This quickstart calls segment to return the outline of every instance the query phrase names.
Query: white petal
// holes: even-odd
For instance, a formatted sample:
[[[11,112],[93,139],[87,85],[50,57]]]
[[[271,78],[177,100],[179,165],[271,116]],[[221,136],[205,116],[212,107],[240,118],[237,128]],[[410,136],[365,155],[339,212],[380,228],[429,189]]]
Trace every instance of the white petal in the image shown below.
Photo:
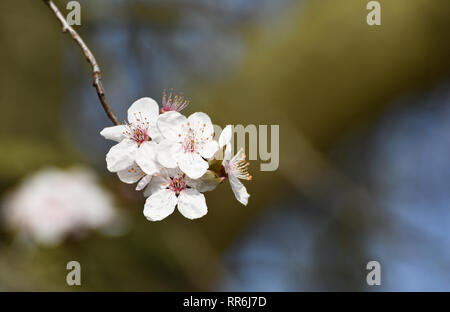
[[[161,176],[154,176],[146,188],[144,192],[144,196],[147,197],[156,192],[162,189],[166,189],[168,186],[168,181]]]
[[[127,136],[125,133],[128,129],[126,125],[116,125],[118,126],[107,127],[103,129],[100,133],[104,138],[118,142],[119,142],[126,138]]]
[[[183,139],[183,126],[187,127],[187,121],[186,117],[175,111],[170,111],[162,114],[158,117],[157,122],[157,126],[162,136],[167,139],[174,142],[181,142]]]
[[[192,128],[198,137],[204,139],[210,138],[212,140],[214,133],[214,128],[211,121],[209,116],[206,114],[201,112],[197,112],[192,114],[188,117],[189,127]]]
[[[164,140],[159,144],[157,146],[157,153],[156,158],[159,163],[163,166],[169,168],[173,168],[177,167],[177,164],[175,156],[179,153],[181,152],[181,144],[179,143],[172,142],[168,140]]]
[[[125,169],[132,165],[133,165],[135,158],[136,152],[138,148],[137,144],[131,140],[126,139],[112,147],[106,156],[107,167],[109,171],[113,172],[117,172]]]
[[[136,191],[140,191],[144,189],[150,182],[152,180],[152,176],[150,175],[145,175],[139,182],[136,187]]]
[[[219,140],[219,147],[222,148],[227,144],[231,142],[232,134],[233,134],[233,130],[231,125],[227,125],[223,130],[220,135]]]
[[[159,107],[156,101],[149,97],[145,97],[136,101],[132,104],[128,110],[128,123],[135,123],[143,120],[146,118],[149,123],[155,123],[157,118],[159,114]]]
[[[200,193],[194,189],[184,189],[180,194],[178,198],[178,209],[183,216],[189,219],[195,219],[200,218],[207,214],[207,208],[206,201],[204,195]]]
[[[164,139],[159,130],[155,121],[154,123],[150,124],[147,130],[148,135],[149,135],[154,142],[159,143]]]
[[[244,185],[240,182],[238,178],[235,177],[230,175],[228,178],[229,178],[230,184],[233,192],[237,200],[244,205],[247,205],[248,201],[248,199],[250,196],[247,192],[247,191]]]
[[[231,160],[232,158],[232,153],[233,153],[231,144],[226,144],[226,147],[224,153],[223,159],[227,161]]]
[[[197,179],[204,175],[208,168],[209,167],[208,162],[203,159],[199,154],[195,153],[183,153],[178,153],[178,165],[181,170],[185,173],[192,179]]]
[[[136,183],[140,179],[145,175],[139,167],[135,164],[133,164],[133,165],[123,170],[118,171],[117,174],[120,180],[125,183],[130,184]]]
[[[177,203],[177,198],[174,192],[168,189],[162,189],[152,194],[146,201],[143,212],[146,218],[150,221],[158,221],[162,220],[168,216],[173,213],[174,210]]]
[[[152,141],[148,141],[150,142],[145,142],[141,144],[136,154],[136,162],[146,174],[151,175],[158,173],[161,168],[156,159],[157,148],[157,144]]]
[[[221,182],[221,180],[213,171],[209,170],[207,170],[207,172],[199,179],[191,179],[187,178],[187,185],[198,190],[198,191],[203,193],[206,192],[214,190]]]
[[[207,141],[202,147],[200,151],[199,152],[201,156],[208,159],[214,156],[214,155],[219,148],[217,141]]]
[[[178,175],[182,175],[184,173],[178,168],[163,168],[161,172],[161,176],[165,178],[172,177],[174,177]]]

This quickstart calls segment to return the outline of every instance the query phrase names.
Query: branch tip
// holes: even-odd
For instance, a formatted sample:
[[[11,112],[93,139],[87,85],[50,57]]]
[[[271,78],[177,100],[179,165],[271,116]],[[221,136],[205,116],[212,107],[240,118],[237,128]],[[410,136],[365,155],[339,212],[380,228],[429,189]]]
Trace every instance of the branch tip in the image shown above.
[[[63,33],[69,32],[71,36],[76,42],[80,47],[88,62],[91,65],[93,78],[93,85],[95,88],[100,102],[105,112],[110,120],[116,125],[120,124],[115,114],[109,104],[107,103],[104,90],[101,81],[101,71],[93,53],[91,51],[80,36],[68,23],[56,5],[50,0],[43,0],[45,4],[47,4],[61,24]]]

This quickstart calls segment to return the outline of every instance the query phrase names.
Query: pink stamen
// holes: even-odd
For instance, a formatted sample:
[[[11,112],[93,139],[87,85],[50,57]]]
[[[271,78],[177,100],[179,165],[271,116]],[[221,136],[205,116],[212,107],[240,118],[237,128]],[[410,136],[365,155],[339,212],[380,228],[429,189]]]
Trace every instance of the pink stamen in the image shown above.
[[[176,195],[179,195],[182,190],[186,189],[186,182],[183,177],[178,175],[170,180],[169,189],[176,193]]]
[[[182,144],[183,148],[185,152],[189,152],[191,153],[195,152],[196,148],[196,139],[194,133],[192,129],[187,129],[188,132]]]
[[[124,134],[126,135],[134,141],[139,145],[147,141],[151,141],[151,137],[148,133],[148,129],[150,125],[146,117],[142,118],[142,114],[140,112],[138,117],[135,113],[136,121],[136,122],[127,125],[128,127]]]
[[[132,139],[137,143],[140,145],[146,141],[150,141],[150,137],[146,131],[146,130],[139,128],[133,130]]]
[[[182,92],[179,96],[175,94],[174,95],[172,89],[171,91],[167,96],[166,91],[165,89],[163,92],[162,104],[163,106],[161,109],[161,113],[167,112],[170,111],[175,111],[179,112],[181,111],[189,105],[189,101],[184,99]]]
[[[228,166],[228,173],[240,179],[251,180],[252,178],[248,171],[248,168],[250,164],[246,161],[246,156],[243,151],[242,147],[235,156],[229,161]]]
[[[209,136],[205,138],[204,134],[206,126],[206,124],[201,125],[198,129],[194,130],[191,126],[189,122],[186,122],[186,128],[183,124],[182,126],[184,129],[184,139],[182,145],[184,151],[190,153],[198,152],[212,137],[213,133]],[[180,132],[179,136],[181,137],[182,135]]]

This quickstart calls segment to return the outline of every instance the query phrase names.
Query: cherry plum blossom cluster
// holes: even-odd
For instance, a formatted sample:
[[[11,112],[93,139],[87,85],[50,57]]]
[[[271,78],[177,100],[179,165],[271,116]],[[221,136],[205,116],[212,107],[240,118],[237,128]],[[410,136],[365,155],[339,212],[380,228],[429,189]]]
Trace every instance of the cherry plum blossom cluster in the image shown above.
[[[182,96],[164,92],[161,109],[155,100],[145,97],[134,102],[128,110],[128,122],[103,129],[100,134],[107,139],[118,142],[109,151],[106,156],[107,169],[111,172],[116,173],[122,182],[130,184],[136,183],[136,191],[142,191],[147,198],[144,207],[144,216],[151,221],[160,221],[174,212],[175,208],[186,218],[195,219],[203,217],[208,212],[204,192],[210,191],[225,180],[229,180],[233,192],[240,204],[247,205],[249,196],[245,187],[239,179],[252,180],[248,170],[249,163],[245,161],[246,156],[242,150],[233,156],[231,142],[233,132],[230,124],[223,130],[218,141],[214,140],[214,128],[209,116],[202,112],[196,112],[187,117],[180,112],[190,103]]]

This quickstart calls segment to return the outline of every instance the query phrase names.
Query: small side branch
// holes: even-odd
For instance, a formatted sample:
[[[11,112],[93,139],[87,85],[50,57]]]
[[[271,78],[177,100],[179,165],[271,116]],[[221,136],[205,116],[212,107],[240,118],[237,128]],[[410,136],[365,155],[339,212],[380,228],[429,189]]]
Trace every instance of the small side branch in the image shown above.
[[[93,54],[80,36],[68,23],[56,5],[50,0],[43,0],[49,7],[57,17],[61,24],[64,32],[69,32],[72,37],[77,43],[80,47],[87,60],[92,68],[93,81],[93,85],[95,88],[99,99],[104,110],[111,121],[116,125],[120,124],[115,114],[112,109],[107,102],[101,80],[101,71],[99,66]]]

